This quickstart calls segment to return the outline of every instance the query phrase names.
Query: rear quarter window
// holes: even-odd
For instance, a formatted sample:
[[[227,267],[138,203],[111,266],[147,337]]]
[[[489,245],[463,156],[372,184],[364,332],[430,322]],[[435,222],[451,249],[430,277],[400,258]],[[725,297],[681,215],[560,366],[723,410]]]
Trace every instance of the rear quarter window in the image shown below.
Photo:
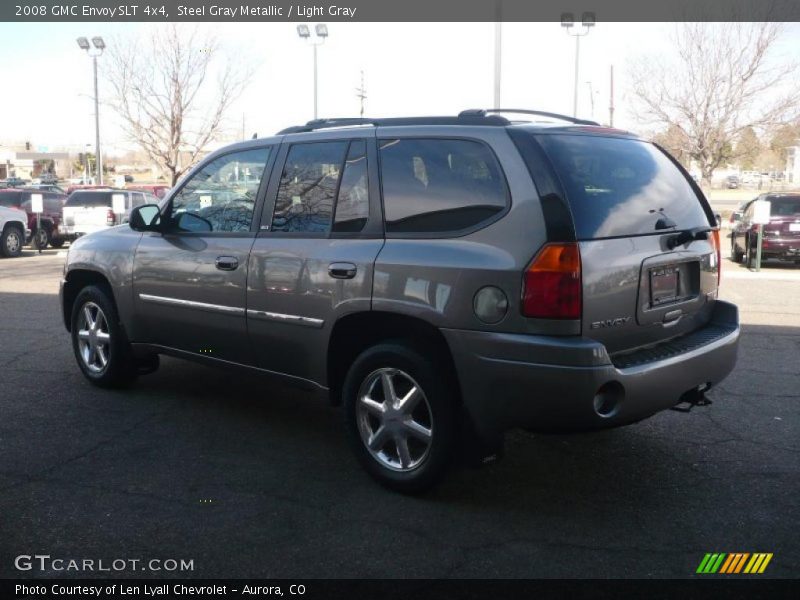
[[[590,239],[653,234],[710,225],[707,214],[689,182],[668,156],[651,143],[633,139],[606,137],[591,135],[543,134],[536,137],[550,159],[565,190],[572,214],[578,239]]]
[[[770,202],[770,212],[771,216],[785,216],[789,217],[800,216],[800,196],[793,196],[791,197],[766,197]]]
[[[402,138],[380,140],[380,162],[386,229],[387,233],[409,233],[428,234],[454,232],[475,227],[489,221],[508,206],[508,195],[504,177],[493,152],[482,142],[462,139]]]

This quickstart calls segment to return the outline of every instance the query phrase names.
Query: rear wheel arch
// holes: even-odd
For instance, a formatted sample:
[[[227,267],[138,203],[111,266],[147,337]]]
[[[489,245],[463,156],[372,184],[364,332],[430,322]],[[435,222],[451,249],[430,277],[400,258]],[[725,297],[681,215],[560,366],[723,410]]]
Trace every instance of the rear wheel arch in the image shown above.
[[[406,341],[426,354],[433,352],[440,357],[455,386],[459,386],[451,350],[445,337],[439,329],[425,320],[397,313],[378,311],[365,311],[344,316],[336,321],[329,339],[327,357],[327,385],[330,391],[331,404],[338,405],[342,402],[341,393],[344,380],[353,361],[366,349],[377,344],[391,340],[399,340]],[[460,389],[456,389],[455,397],[460,399]]]

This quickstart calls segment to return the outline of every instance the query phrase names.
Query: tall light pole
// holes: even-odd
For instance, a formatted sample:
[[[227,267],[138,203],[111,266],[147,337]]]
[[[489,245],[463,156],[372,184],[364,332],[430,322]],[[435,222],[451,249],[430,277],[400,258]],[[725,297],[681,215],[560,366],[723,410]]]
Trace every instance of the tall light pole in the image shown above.
[[[315,33],[315,40],[312,40],[311,31],[307,25],[302,24],[297,26],[297,32],[300,38],[313,45],[313,65],[314,87],[314,119],[318,119],[318,77],[317,54],[317,48],[324,43],[328,35],[328,30],[326,24],[317,24],[314,29]]]
[[[98,82],[97,71],[97,59],[103,52],[106,46],[102,37],[96,36],[91,39],[94,50],[90,45],[89,40],[85,37],[81,37],[77,38],[77,43],[82,50],[86,51],[93,61],[94,92],[96,137],[95,142],[96,157],[97,177],[97,183],[102,186],[103,180],[102,162],[100,144],[99,109]]]
[[[595,15],[593,12],[583,12],[582,17],[582,29],[572,29],[575,24],[574,15],[571,13],[562,13],[561,18],[561,25],[565,30],[567,34],[575,37],[576,44],[575,50],[574,87],[573,110],[573,117],[577,117],[578,95],[579,67],[580,38],[588,34],[596,22]]]

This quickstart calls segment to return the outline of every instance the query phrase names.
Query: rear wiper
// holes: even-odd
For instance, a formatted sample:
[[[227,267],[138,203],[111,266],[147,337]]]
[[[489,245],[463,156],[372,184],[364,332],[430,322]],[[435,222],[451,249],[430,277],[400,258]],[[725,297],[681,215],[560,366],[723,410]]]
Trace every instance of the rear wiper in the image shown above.
[[[710,227],[702,226],[683,231],[677,235],[669,238],[667,241],[668,248],[671,249],[695,240],[704,240],[708,238],[708,233],[712,231]]]

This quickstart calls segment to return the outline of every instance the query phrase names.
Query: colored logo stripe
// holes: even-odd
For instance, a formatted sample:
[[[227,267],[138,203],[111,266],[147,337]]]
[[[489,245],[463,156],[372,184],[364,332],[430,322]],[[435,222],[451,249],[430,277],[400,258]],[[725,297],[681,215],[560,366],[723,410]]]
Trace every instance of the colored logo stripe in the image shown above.
[[[706,553],[695,573],[706,574],[738,574],[742,573],[751,574],[759,574],[764,572],[767,566],[773,557],[773,553],[732,553],[728,554],[724,553]]]

